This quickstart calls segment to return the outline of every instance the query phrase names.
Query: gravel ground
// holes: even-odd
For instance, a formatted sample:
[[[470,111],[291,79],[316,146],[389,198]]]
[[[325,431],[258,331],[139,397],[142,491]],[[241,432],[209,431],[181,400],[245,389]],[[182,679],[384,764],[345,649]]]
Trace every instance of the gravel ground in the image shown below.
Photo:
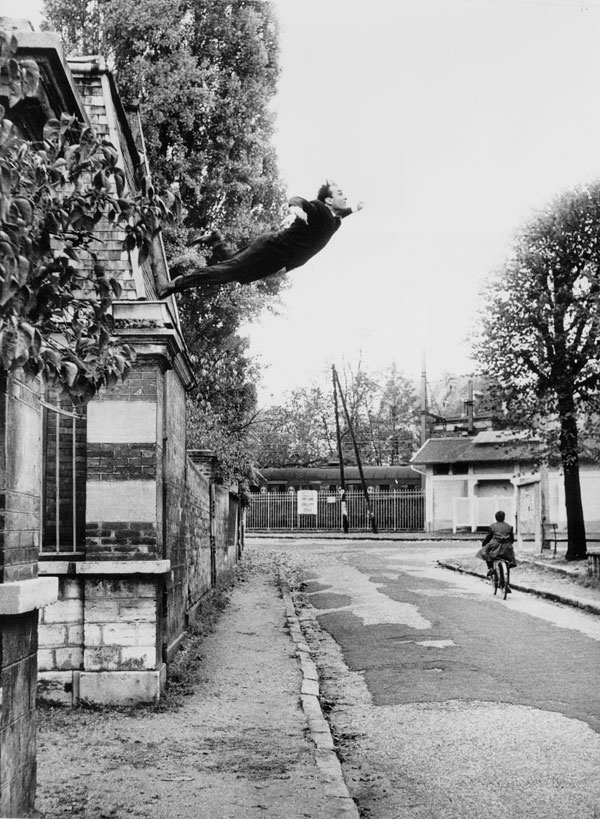
[[[331,819],[331,811],[315,761],[314,748],[300,704],[301,675],[293,644],[286,630],[283,603],[276,582],[276,560],[272,554],[246,553],[237,583],[211,634],[193,637],[181,659],[180,683],[161,707],[128,710],[41,708],[39,718],[37,809],[50,819],[74,816],[89,819],[137,817],[148,819],[252,819],[257,817]]]

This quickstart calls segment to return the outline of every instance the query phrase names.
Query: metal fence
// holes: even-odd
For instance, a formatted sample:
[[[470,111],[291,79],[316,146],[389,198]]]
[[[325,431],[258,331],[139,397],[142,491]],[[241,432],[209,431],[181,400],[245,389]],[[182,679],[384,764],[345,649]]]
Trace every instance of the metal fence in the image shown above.
[[[277,492],[259,493],[252,496],[246,519],[246,531],[261,531],[272,530],[279,531],[302,530],[327,531],[342,530],[342,513],[340,495],[325,491],[319,491],[316,515],[298,515],[297,492]],[[387,492],[375,492],[369,496],[378,531],[423,531],[425,500],[423,491],[408,491],[394,490]],[[368,517],[366,501],[363,493],[359,491],[349,491],[345,493],[350,531],[371,531],[371,525]]]
[[[43,411],[43,423],[44,473],[41,518],[41,553],[75,553],[80,548],[84,537],[85,525],[85,480],[81,465],[85,468],[85,456],[81,451],[81,444],[85,445],[84,416],[58,406],[40,400]]]

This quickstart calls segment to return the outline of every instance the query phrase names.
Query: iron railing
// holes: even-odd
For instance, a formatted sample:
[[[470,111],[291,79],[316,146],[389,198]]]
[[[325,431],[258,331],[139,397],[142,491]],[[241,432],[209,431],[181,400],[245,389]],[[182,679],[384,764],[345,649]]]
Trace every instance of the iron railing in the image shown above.
[[[342,529],[341,495],[319,490],[317,496],[317,515],[299,515],[296,491],[256,493],[252,496],[246,519],[246,531],[285,531],[298,530],[333,531]],[[423,531],[424,525],[425,498],[422,490],[411,491],[394,490],[387,492],[373,492],[369,497],[378,531]],[[364,495],[361,491],[347,491],[346,500],[350,530],[367,531],[372,528]]]
[[[83,535],[84,523],[84,504],[81,498],[82,476],[78,474],[78,434],[84,421],[84,416],[44,401],[40,401],[43,413],[44,447],[44,473],[41,516],[42,529],[41,550],[42,554],[57,553],[77,553]]]

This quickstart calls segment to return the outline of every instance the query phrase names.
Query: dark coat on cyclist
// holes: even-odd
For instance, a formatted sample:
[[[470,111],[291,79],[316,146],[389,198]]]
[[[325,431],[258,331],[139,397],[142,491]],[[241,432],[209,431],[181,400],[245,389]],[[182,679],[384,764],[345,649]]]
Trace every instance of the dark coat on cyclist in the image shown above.
[[[513,527],[504,521],[496,521],[490,525],[488,532],[483,540],[481,549],[478,551],[477,556],[483,558],[488,564],[495,559],[505,559],[510,567],[514,567],[517,565],[513,546],[514,540],[514,534]]]

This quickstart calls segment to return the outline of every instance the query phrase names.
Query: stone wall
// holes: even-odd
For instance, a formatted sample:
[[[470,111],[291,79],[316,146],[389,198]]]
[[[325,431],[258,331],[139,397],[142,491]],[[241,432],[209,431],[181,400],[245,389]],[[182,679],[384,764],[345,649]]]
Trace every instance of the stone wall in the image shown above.
[[[0,382],[0,500],[2,507],[0,540],[0,814],[7,817],[25,815],[34,805],[36,777],[35,700],[38,642],[37,637],[38,609],[57,599],[57,584],[55,579],[38,579],[37,563],[40,539],[42,413],[39,401],[39,385],[22,383],[18,378],[1,377]]]
[[[168,663],[173,658],[201,600],[215,587],[229,580],[237,559],[237,496],[212,482],[210,456],[191,459],[186,450],[185,391],[176,371],[165,368],[163,357],[139,358],[130,377],[116,388],[95,398],[87,408],[87,524],[83,555],[43,556],[39,572],[60,579],[60,601],[43,612],[39,632],[40,694],[47,700],[71,705],[81,701],[122,704],[157,701],[164,688]]]
[[[124,703],[157,700],[164,688],[166,664],[175,652],[201,598],[231,574],[237,555],[228,490],[214,486],[210,476],[188,460],[186,449],[186,393],[195,382],[182,333],[175,299],[156,300],[155,269],[168,276],[167,260],[160,236],[154,239],[151,258],[141,262],[137,252],[123,250],[124,231],[106,218],[96,224],[91,249],[109,276],[117,278],[123,291],[112,307],[116,332],[136,353],[135,363],[123,386],[98,394],[87,406],[86,417],[76,431],[76,459],[68,443],[69,421],[59,419],[60,433],[53,446],[50,431],[46,439],[47,467],[44,471],[49,513],[45,522],[39,520],[40,494],[24,492],[18,499],[20,513],[36,515],[28,534],[9,539],[9,528],[5,526],[6,570],[13,577],[34,579],[38,564],[40,523],[47,525],[38,569],[43,582],[60,588],[60,600],[43,614],[39,631],[40,689],[53,700],[75,703],[79,701]],[[56,35],[30,35],[28,57],[42,57],[52,67],[47,86],[68,89],[73,114],[115,145],[130,193],[139,194],[139,173],[148,173],[138,121],[133,131],[109,70],[101,57],[81,57],[65,62]],[[27,467],[27,458],[39,468],[42,458],[37,437],[38,450],[11,453],[10,465]],[[59,95],[53,116],[61,117],[64,98]],[[24,660],[35,652],[30,645],[23,654]]]
[[[221,548],[217,549],[216,560],[216,572],[218,578],[229,578],[231,571],[237,560],[237,535],[235,522],[237,521],[237,501],[231,494],[228,488],[217,486],[215,494],[215,510],[216,540],[217,544],[221,544]]]

